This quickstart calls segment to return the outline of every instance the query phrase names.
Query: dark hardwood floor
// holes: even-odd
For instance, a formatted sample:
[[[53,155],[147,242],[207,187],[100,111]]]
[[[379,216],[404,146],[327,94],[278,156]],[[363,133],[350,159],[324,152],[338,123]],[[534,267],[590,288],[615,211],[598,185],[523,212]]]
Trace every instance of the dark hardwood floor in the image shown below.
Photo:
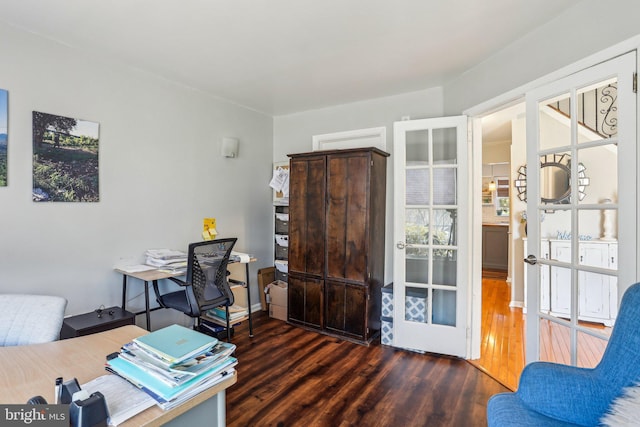
[[[264,311],[254,315],[254,338],[248,338],[248,321],[237,327],[233,341],[237,346],[238,382],[227,391],[227,425],[233,426],[486,426],[486,402],[492,394],[509,390],[464,360],[406,351],[380,345],[379,342],[367,347],[305,330],[268,317]]]

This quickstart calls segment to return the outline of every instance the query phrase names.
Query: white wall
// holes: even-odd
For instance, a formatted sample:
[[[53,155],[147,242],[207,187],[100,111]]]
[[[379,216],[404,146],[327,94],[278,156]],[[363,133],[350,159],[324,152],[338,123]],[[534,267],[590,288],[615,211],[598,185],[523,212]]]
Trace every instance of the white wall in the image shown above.
[[[124,66],[104,62],[99,58],[6,26],[0,28],[0,51],[2,55],[0,87],[9,91],[9,119],[8,186],[0,189],[0,292],[42,293],[60,295],[68,299],[67,314],[76,314],[104,306],[120,305],[121,277],[111,269],[120,258],[140,259],[145,249],[160,247],[186,249],[188,243],[201,240],[202,218],[217,217],[220,237],[238,237],[237,250],[251,253],[260,260],[251,267],[254,302],[258,302],[256,269],[273,263],[271,191],[268,186],[271,170],[273,125],[272,118],[219,100]],[[32,153],[32,110],[100,122],[100,201],[96,203],[35,203],[31,201]],[[224,159],[219,154],[222,136],[238,137],[240,141],[239,158]],[[132,286],[131,295],[141,292],[143,287],[139,282]],[[142,308],[145,302],[138,297],[132,303],[132,307]],[[153,313],[153,320],[169,309]]]
[[[387,126],[387,150],[391,155],[387,161],[387,195],[386,228],[385,283],[390,283],[393,279],[393,122],[407,116],[416,119],[442,116],[442,92],[439,87],[427,90],[353,103],[277,117],[274,120],[274,161],[288,160],[287,154],[312,151],[312,136],[329,133],[351,130]]]
[[[526,209],[526,202],[520,200],[516,188],[512,187],[510,202],[511,212],[511,235],[510,235],[512,251],[511,264],[511,302],[517,304],[524,304],[524,278],[525,270],[523,260],[527,254],[524,254],[523,241],[522,239],[525,235],[524,224],[521,223],[522,214]],[[521,166],[526,164],[526,119],[524,114],[523,114],[512,120],[511,169],[512,181],[518,177],[518,170]]]
[[[444,110],[446,115],[456,115],[469,108],[498,96],[631,37],[639,34],[638,17],[640,13],[640,3],[636,0],[584,0],[547,23],[514,42],[498,53],[457,77],[444,84]]]

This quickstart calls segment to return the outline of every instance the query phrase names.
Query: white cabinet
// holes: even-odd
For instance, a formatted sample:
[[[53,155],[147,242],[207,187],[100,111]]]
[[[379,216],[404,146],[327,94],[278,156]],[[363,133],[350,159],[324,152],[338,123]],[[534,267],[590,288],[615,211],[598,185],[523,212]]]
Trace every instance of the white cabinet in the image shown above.
[[[578,276],[579,290],[579,315],[581,320],[601,322],[608,326],[612,326],[617,313],[617,277],[590,272],[580,271]],[[579,262],[581,265],[613,269],[617,269],[617,243],[584,242],[580,244]]]
[[[571,270],[564,267],[550,266],[550,310],[551,314],[561,317],[570,315],[571,311]],[[562,262],[571,263],[571,243],[568,241],[550,241],[550,259]]]
[[[612,326],[617,315],[617,277],[614,276],[578,270],[578,316],[580,320],[602,323],[607,326]],[[540,311],[560,317],[569,317],[571,312],[571,269],[557,266],[547,266],[538,264],[540,268]],[[580,266],[586,266],[617,270],[617,242],[599,241],[585,241],[579,243],[578,261]],[[550,240],[542,239],[541,244],[541,250],[540,257],[561,262],[571,263],[571,242],[564,240]],[[525,273],[525,313],[526,309],[527,286]],[[528,254],[527,247],[527,240],[523,238],[525,254]]]

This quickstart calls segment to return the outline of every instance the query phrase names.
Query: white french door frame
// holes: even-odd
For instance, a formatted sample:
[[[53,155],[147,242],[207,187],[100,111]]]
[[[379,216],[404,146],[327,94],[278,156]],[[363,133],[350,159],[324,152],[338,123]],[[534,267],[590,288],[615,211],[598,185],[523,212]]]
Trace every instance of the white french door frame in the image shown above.
[[[469,129],[472,130],[470,151],[474,154],[470,162],[472,182],[480,182],[482,178],[482,118],[495,112],[509,107],[518,103],[524,102],[526,93],[536,88],[631,51],[640,51],[640,36],[635,36],[550,73],[511,90],[484,102],[463,110],[463,114],[469,117]],[[468,200],[473,214],[472,225],[470,233],[472,238],[471,245],[473,255],[470,263],[472,284],[470,289],[471,305],[471,359],[480,358],[480,339],[482,304],[482,264],[481,249],[482,239],[481,235],[482,211],[480,191],[473,189],[469,194]],[[631,263],[635,268],[629,267],[628,276],[633,278],[631,282],[640,281],[640,261]],[[636,145],[640,145],[639,137],[640,133],[640,100],[636,95]],[[634,182],[636,193],[640,192],[640,174],[636,174]],[[637,218],[640,211],[640,197],[637,196],[635,210]],[[640,254],[640,238],[636,235],[636,253]],[[640,71],[640,57],[636,55],[636,69]],[[636,164],[640,166],[640,150],[637,151]],[[624,288],[618,293],[621,299]]]
[[[637,119],[634,109],[632,82],[637,65],[635,52],[630,52],[537,88],[527,93],[527,164],[537,165],[541,154],[561,152],[568,152],[572,158],[577,158],[578,150],[588,148],[587,144],[578,143],[576,90],[615,77],[617,85],[618,134],[617,139],[617,213],[618,271],[617,277],[618,303],[625,290],[636,281],[631,266],[635,265],[636,252],[632,248],[637,247],[636,213],[632,212],[637,205],[637,159],[635,123]],[[527,187],[527,210],[529,238],[530,243],[526,257],[530,254],[538,258],[538,265],[525,267],[529,285],[526,296],[528,304],[526,326],[526,363],[540,359],[540,320],[545,319],[559,323],[556,317],[540,313],[539,307],[540,295],[540,266],[554,264],[540,255],[540,212],[546,208],[540,200],[540,184]],[[559,95],[571,96],[571,140],[568,145],[543,149],[539,148],[539,103]],[[571,281],[570,321],[561,322],[571,333],[570,357],[572,365],[577,365],[577,334],[582,329],[578,325],[579,302],[578,297],[578,274],[584,267],[578,264],[578,239],[570,239],[572,259],[565,268],[571,271]],[[572,185],[572,198],[565,211],[570,214],[572,236],[578,236],[578,212],[585,212],[588,205],[580,204],[577,187]],[[532,183],[540,183],[540,167],[528,166],[527,171],[527,180]],[[572,162],[571,180],[577,179],[577,162]]]
[[[470,214],[469,205],[460,202],[466,200],[471,184],[470,168],[467,164],[470,160],[468,122],[466,117],[456,116],[396,122],[394,126],[394,213],[394,264],[393,345],[398,347],[469,358],[470,298],[470,276],[468,268],[471,257],[469,248],[470,236]],[[449,245],[457,254],[456,268],[456,282],[453,286],[435,282],[431,278],[435,269],[431,253],[426,259],[429,264],[429,277],[425,283],[406,282],[406,250],[421,245],[411,245],[406,241],[405,228],[405,211],[408,206],[405,202],[406,178],[406,132],[421,131],[429,131],[428,146],[433,144],[433,129],[456,129],[456,164],[438,165],[434,163],[433,153],[429,154],[429,170],[454,170],[457,184],[455,188],[455,204],[438,206],[433,204],[433,198],[429,203],[427,209],[439,210],[454,206],[458,220],[454,220],[456,243]],[[438,291],[455,293],[455,321],[453,325],[432,321],[434,293]],[[427,315],[424,320],[409,319],[405,318],[406,287],[414,287],[427,290],[428,294],[426,301]],[[430,236],[428,246],[430,251],[439,247]],[[433,195],[433,187],[428,193]],[[429,185],[433,186],[433,177]],[[422,208],[419,204],[414,208]],[[429,217],[430,225],[433,218]]]

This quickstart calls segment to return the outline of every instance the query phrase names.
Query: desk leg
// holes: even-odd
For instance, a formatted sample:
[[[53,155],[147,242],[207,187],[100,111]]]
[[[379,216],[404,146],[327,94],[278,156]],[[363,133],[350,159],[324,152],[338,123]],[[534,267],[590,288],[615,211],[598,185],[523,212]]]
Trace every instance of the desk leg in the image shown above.
[[[248,311],[249,331],[249,335],[252,339],[253,335],[253,329],[252,324],[251,309],[250,286],[250,285],[249,263],[245,263],[245,275],[247,290],[247,301]]]
[[[144,281],[145,291],[145,300],[146,322],[146,329],[151,332],[150,321],[150,313],[149,292],[149,285],[148,281]],[[154,281],[154,285],[157,285],[157,281],[155,279]]]
[[[126,310],[126,297],[127,279],[127,275],[125,274],[123,274],[123,278],[122,297],[122,307],[121,305],[122,310]]]

